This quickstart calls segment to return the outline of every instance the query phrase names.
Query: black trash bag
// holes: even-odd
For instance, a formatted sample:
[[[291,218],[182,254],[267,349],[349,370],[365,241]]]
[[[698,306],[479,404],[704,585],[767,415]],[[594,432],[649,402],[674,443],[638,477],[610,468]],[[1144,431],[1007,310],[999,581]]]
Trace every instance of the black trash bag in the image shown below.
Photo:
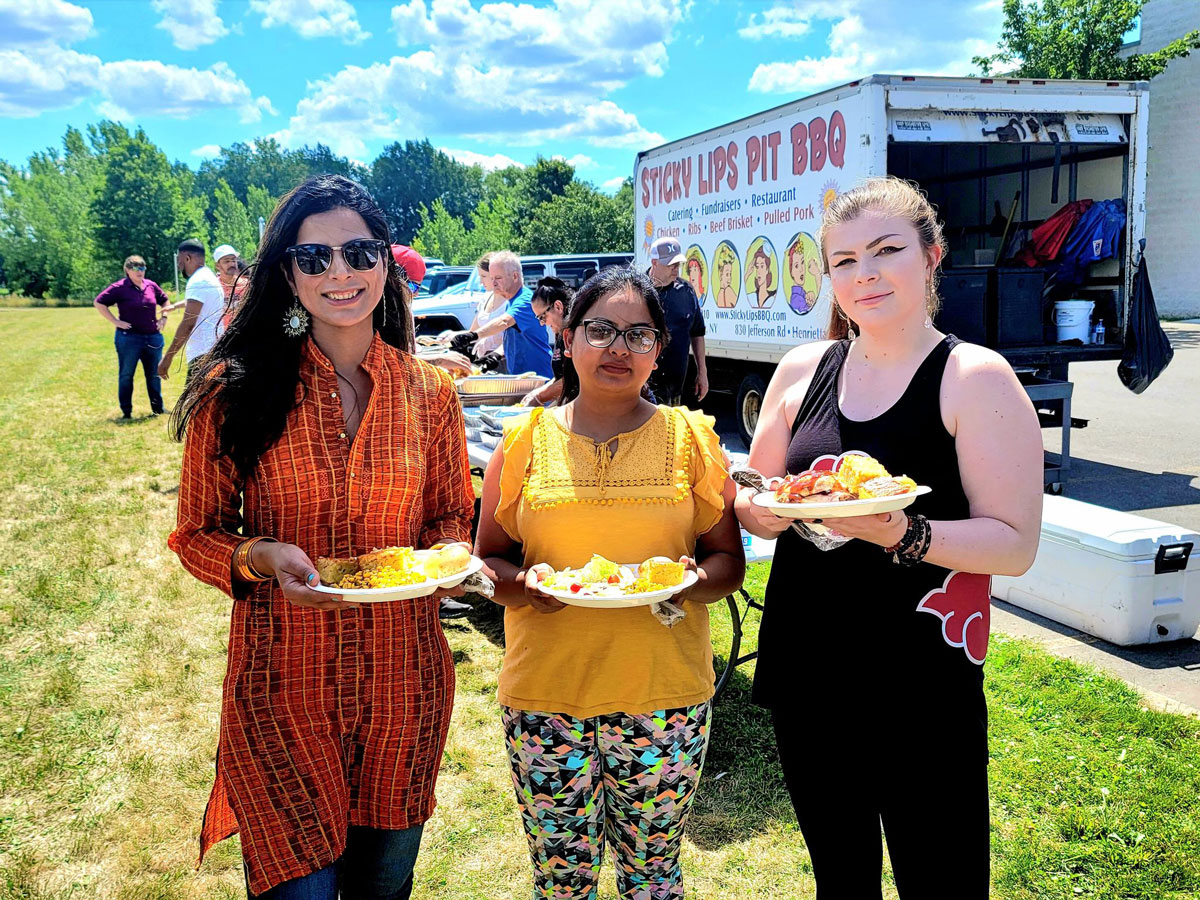
[[[1118,368],[1118,375],[1125,386],[1136,394],[1140,394],[1154,382],[1170,363],[1173,357],[1173,349],[1167,336],[1161,327],[1148,275],[1144,252],[1135,275],[1124,342],[1124,352]]]

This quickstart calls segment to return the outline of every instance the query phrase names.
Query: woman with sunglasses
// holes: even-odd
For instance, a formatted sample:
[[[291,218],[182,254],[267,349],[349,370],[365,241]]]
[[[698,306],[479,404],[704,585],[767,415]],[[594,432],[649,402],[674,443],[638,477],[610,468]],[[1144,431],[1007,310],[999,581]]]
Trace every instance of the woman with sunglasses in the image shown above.
[[[640,396],[666,340],[664,315],[651,280],[632,269],[613,267],[589,279],[574,298],[563,329],[566,357],[561,405],[506,422],[505,436],[486,468],[478,546],[497,585],[495,600],[505,606],[505,656],[498,689],[515,791],[528,839],[537,897],[594,898],[606,835],[617,857],[617,883],[622,897],[682,897],[679,847],[706,750],[714,682],[707,606],[741,585],[745,560],[732,508],[734,493],[711,417],[683,408],[656,406]],[[600,609],[566,606],[537,588],[548,571],[584,565],[594,553],[625,564],[660,555],[682,561],[700,576],[696,586],[675,598],[687,615],[668,628],[647,607]]]
[[[125,277],[112,283],[97,295],[93,303],[98,312],[116,327],[114,339],[118,357],[118,398],[123,420],[131,420],[134,375],[140,361],[143,368],[152,416],[163,413],[163,403],[158,366],[163,353],[164,341],[162,333],[169,301],[164,291],[153,281],[145,277],[146,263],[140,255],[130,255],[124,262]],[[109,308],[117,305],[118,316],[114,316]]]
[[[189,382],[176,409],[175,434],[185,442],[177,527],[168,542],[189,572],[233,598],[228,668],[223,693],[216,779],[201,833],[201,851],[240,830],[250,896],[275,898],[407,897],[423,825],[433,811],[435,781],[449,723],[454,687],[452,659],[437,618],[437,597],[360,606],[312,589],[319,581],[312,561],[320,556],[346,557],[389,546],[428,546],[469,540],[473,505],[461,409],[449,376],[414,357],[409,291],[389,251],[386,218],[365,190],[344,177],[324,175],[308,179],[281,200],[265,231],[241,309]]]
[[[527,394],[521,401],[521,405],[529,406],[536,405],[543,406],[555,402],[562,395],[564,367],[564,344],[562,334],[567,313],[570,307],[573,291],[564,281],[552,276],[539,279],[532,295],[531,305],[538,323],[550,329],[554,336],[551,357],[553,380]]]

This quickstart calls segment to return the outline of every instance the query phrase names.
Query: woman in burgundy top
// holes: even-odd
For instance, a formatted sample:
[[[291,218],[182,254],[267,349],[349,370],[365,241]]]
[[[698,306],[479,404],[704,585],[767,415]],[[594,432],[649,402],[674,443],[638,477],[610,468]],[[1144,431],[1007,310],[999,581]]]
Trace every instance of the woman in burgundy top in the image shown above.
[[[768,477],[801,472],[823,456],[854,450],[872,454],[895,475],[904,474],[933,489],[901,512],[824,521],[852,541],[822,552],[741,490],[735,508],[744,527],[754,535],[779,538],[766,595],[754,689],[754,700],[771,709],[784,775],[811,858],[820,900],[881,898],[881,824],[901,898],[949,896],[985,900],[989,894],[989,840],[987,718],[982,671],[988,640],[990,575],[1023,573],[1033,561],[1039,540],[1043,454],[1037,415],[1008,363],[996,353],[935,330],[937,272],[945,247],[940,224],[926,199],[906,182],[880,177],[837,197],[825,212],[820,242],[834,297],[829,340],[797,346],[781,361],[766,394],[748,463]]]
[[[141,256],[133,255],[124,260],[125,277],[108,285],[93,301],[94,307],[116,327],[114,339],[119,362],[118,396],[123,419],[131,419],[134,375],[139,362],[143,365],[152,416],[163,412],[160,378],[157,371],[164,345],[161,329],[165,323],[168,297],[156,283],[145,277],[146,263]],[[114,316],[109,308],[117,305],[118,316]]]

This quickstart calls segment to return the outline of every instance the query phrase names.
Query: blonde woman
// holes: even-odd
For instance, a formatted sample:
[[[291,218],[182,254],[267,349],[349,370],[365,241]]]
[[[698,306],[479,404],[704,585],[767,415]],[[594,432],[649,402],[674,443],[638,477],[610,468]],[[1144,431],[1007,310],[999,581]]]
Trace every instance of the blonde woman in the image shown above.
[[[783,771],[812,861],[819,897],[881,898],[881,823],[901,899],[943,896],[983,900],[989,895],[989,842],[987,714],[982,684],[988,637],[990,574],[1020,575],[1033,562],[1040,533],[1042,445],[1036,413],[1008,363],[991,350],[965,343],[932,327],[938,269],[945,252],[941,226],[923,194],[897,179],[873,179],[831,201],[819,237],[835,300],[829,341],[801,345],[785,355],[769,385],[748,463],[768,477],[801,472],[822,456],[862,450],[933,490],[902,512],[836,520],[836,530],[855,540],[823,553],[741,491],[736,506],[743,528],[760,537],[779,537],[766,595],[753,697],[772,712]]]

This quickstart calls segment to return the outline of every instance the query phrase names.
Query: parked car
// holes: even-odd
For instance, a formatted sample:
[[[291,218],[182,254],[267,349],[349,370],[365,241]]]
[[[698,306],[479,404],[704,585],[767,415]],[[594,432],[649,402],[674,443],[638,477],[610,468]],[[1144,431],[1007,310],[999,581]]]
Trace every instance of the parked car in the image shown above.
[[[418,297],[432,296],[443,292],[446,288],[467,280],[475,270],[469,266],[443,266],[432,269],[428,269],[418,292]]]

